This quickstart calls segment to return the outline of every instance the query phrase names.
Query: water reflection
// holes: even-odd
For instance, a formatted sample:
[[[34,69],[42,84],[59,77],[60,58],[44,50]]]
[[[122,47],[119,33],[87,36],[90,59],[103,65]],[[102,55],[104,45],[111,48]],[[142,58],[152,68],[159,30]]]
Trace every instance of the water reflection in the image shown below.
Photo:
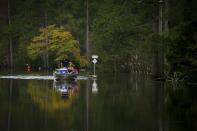
[[[97,94],[98,92],[97,79],[95,78],[93,79],[92,88],[92,92],[93,94]]]
[[[75,82],[77,81],[70,81],[72,82],[66,81],[55,81],[54,79],[53,86],[59,93],[60,91],[61,96],[63,99],[67,99],[73,96],[75,96],[79,89],[79,87],[77,83]]]
[[[153,93],[154,93],[153,97],[154,95],[153,99],[154,103],[153,101],[153,108],[154,106],[153,110],[155,119],[154,128],[155,131],[164,131],[164,101],[165,97],[164,90],[164,82],[153,81],[153,90],[154,88]]]
[[[197,96],[196,94],[197,90],[196,86],[193,86],[187,85],[184,83],[179,83],[179,85],[177,86],[172,85],[172,83],[166,83],[166,94],[165,103],[167,116],[167,120],[170,124],[169,126],[170,130],[172,127],[174,130],[179,129],[182,131],[189,130],[196,131],[197,129]]]
[[[13,80],[11,80],[13,79],[9,80],[9,95],[8,108],[8,131],[10,131],[11,120],[11,116],[12,102],[12,94],[13,84]]]
[[[48,131],[63,131],[67,130],[84,131],[123,131],[140,130],[163,131],[183,131],[187,129],[192,130],[196,130],[197,102],[196,92],[197,88],[188,87],[184,86],[184,88],[175,88],[171,85],[165,85],[161,82],[153,82],[146,76],[138,74],[133,74],[114,77],[105,75],[101,76],[96,79],[76,81],[75,82],[44,80],[29,80],[7,79],[0,79],[0,130],[5,131],[33,131],[37,130]]]
[[[90,87],[93,92],[93,88],[97,87],[97,95],[94,95],[87,92],[87,97],[86,95],[87,101],[87,119],[87,129],[96,131],[103,130],[114,131],[118,131],[125,130],[123,131],[138,130],[164,131],[164,118],[163,114],[164,108],[164,83],[156,82],[152,82],[148,76],[142,75],[135,73],[136,74],[129,75],[121,74],[115,77],[115,76],[111,77],[111,76],[98,77],[98,80],[90,81]],[[99,85],[99,89],[97,86],[97,81]],[[104,78],[106,79],[101,79],[101,77]]]

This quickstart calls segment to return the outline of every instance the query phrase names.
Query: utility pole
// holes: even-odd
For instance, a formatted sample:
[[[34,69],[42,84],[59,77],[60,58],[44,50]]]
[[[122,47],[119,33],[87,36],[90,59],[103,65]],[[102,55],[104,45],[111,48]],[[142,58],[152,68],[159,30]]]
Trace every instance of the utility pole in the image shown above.
[[[11,70],[11,74],[13,70],[13,44],[11,32],[9,32],[9,65]],[[7,2],[8,6],[7,4],[8,8],[8,25],[11,26],[11,11],[10,4],[10,0],[8,0],[8,4]]]

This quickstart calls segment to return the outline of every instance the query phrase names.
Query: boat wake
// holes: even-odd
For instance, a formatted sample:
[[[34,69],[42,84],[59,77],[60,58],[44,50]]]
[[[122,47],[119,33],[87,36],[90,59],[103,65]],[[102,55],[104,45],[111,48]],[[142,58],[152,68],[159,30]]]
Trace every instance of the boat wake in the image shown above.
[[[34,80],[54,80],[55,79],[53,75],[46,76],[36,75],[10,75],[6,76],[0,76],[0,79],[19,79]],[[75,79],[80,80],[86,80],[89,78],[85,76],[77,76],[77,78]]]
[[[9,76],[0,76],[0,78],[5,79],[28,79],[26,80],[31,79],[44,80],[52,80],[55,78],[52,76],[46,76],[32,75],[11,75]]]

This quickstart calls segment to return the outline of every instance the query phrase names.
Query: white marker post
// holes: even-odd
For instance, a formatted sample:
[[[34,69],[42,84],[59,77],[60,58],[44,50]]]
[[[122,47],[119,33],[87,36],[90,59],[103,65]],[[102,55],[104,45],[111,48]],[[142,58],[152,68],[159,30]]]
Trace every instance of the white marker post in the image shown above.
[[[93,77],[96,77],[95,70],[95,66],[98,61],[97,62],[98,56],[99,55],[92,55],[92,59],[94,59],[92,61],[94,65],[94,73]]]

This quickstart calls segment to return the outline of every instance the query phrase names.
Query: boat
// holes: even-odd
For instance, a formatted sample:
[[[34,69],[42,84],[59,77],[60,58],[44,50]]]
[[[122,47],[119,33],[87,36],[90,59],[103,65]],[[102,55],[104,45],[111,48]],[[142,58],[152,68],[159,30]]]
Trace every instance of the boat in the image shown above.
[[[69,72],[67,68],[63,67],[65,68],[56,69],[53,74],[53,75],[56,81],[57,80],[72,80],[76,78],[78,74],[77,72]]]

